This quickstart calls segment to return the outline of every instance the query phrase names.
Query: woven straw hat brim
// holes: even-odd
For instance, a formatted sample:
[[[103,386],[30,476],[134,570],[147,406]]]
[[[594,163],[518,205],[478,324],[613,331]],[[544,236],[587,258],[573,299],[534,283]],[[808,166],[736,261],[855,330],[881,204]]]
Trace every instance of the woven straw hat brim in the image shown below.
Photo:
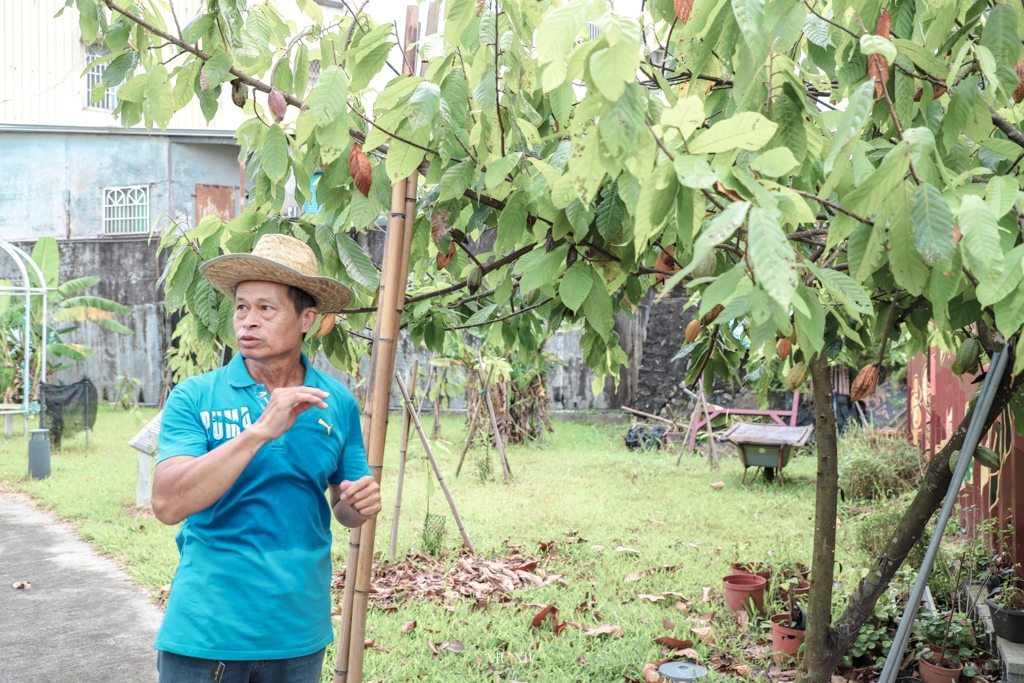
[[[221,292],[230,298],[234,297],[234,290],[241,281],[269,281],[293,286],[305,291],[314,298],[319,314],[340,313],[348,306],[353,296],[351,289],[335,279],[321,276],[309,276],[269,259],[249,254],[227,254],[212,259],[200,265],[199,271]]]

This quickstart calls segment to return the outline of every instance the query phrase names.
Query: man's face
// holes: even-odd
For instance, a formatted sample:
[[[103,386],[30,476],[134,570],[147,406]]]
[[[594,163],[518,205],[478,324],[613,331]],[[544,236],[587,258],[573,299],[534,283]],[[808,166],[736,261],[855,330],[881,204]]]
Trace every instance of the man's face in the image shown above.
[[[317,308],[309,308],[298,314],[288,295],[288,286],[278,283],[259,281],[247,281],[238,284],[235,294],[234,327],[239,350],[244,357],[259,360],[287,354],[300,346],[304,335],[313,326],[317,313]]]

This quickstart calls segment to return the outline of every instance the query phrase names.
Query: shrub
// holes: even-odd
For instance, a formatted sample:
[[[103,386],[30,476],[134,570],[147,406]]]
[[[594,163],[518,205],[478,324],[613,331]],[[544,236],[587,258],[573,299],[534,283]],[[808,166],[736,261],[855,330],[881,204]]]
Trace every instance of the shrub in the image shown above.
[[[918,449],[910,442],[900,437],[880,435],[870,430],[852,427],[843,434],[838,443],[840,486],[849,499],[870,499],[898,496],[914,488],[923,470],[924,461]]]

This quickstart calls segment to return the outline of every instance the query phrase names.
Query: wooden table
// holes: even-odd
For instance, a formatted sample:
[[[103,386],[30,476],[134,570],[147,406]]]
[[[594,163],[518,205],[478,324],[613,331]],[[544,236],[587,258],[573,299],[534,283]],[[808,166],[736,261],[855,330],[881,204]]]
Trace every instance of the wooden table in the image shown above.
[[[763,468],[768,467],[778,468],[780,484],[782,481],[782,470],[788,463],[792,448],[802,446],[806,444],[813,430],[813,426],[786,426],[770,424],[736,423],[724,433],[723,437],[738,447],[744,468],[743,485],[749,467]]]

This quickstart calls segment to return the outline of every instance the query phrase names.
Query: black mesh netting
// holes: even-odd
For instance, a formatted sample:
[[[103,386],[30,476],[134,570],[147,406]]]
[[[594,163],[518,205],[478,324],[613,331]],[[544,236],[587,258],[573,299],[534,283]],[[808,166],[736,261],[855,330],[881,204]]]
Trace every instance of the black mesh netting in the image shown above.
[[[40,421],[41,427],[49,429],[49,437],[54,448],[60,448],[62,438],[73,436],[87,427],[92,430],[96,421],[98,398],[97,389],[87,377],[70,385],[41,384],[41,406]]]

